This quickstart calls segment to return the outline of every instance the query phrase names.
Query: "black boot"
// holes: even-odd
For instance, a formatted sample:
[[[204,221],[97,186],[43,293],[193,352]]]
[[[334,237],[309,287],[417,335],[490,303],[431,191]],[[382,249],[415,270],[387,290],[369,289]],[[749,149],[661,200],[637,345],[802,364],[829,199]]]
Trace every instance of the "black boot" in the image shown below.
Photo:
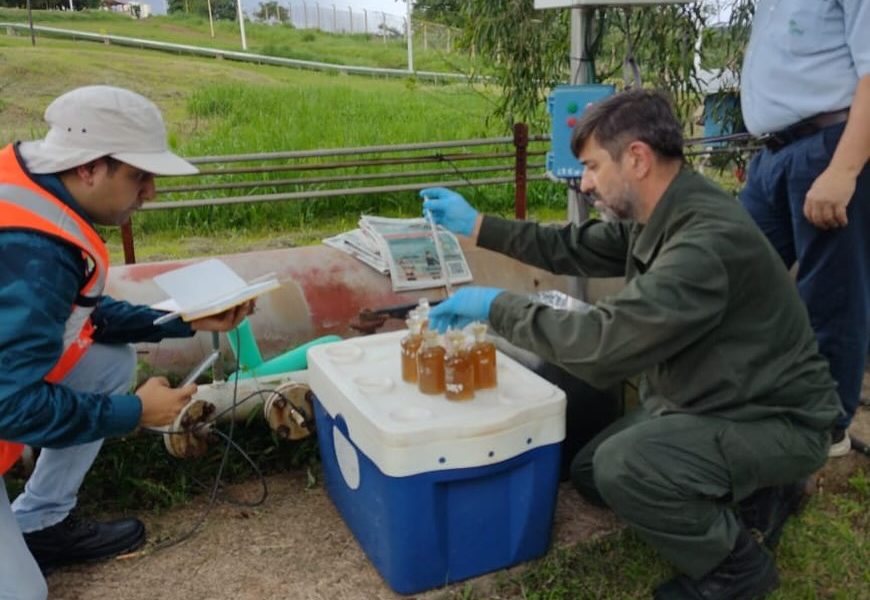
[[[808,498],[806,491],[807,480],[801,480],[790,484],[765,488],[758,490],[749,497],[739,503],[739,515],[746,529],[759,541],[771,550],[775,550],[781,538],[784,526],[788,518],[793,515],[799,514],[804,507]]]
[[[145,542],[145,528],[142,522],[135,518],[121,519],[102,523],[100,522],[80,520],[71,515],[59,523],[45,529],[23,534],[26,544],[45,575],[57,567],[82,562],[93,562],[113,557],[134,550]]]
[[[741,530],[734,547],[728,557],[711,572],[697,580],[681,575],[659,586],[654,593],[655,600],[756,600],[764,597],[779,585],[778,573],[771,555],[745,531]]]

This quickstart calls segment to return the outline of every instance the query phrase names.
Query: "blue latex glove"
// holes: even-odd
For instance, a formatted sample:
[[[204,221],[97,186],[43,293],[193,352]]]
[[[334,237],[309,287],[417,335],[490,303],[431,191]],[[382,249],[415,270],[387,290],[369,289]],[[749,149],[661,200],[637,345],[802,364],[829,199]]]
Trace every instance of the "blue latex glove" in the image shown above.
[[[478,213],[460,194],[446,188],[438,187],[434,188],[427,188],[420,191],[420,196],[424,199],[423,206],[424,213],[430,211],[436,224],[440,225],[452,232],[467,236],[472,234]]]
[[[496,297],[505,290],[498,288],[472,287],[465,287],[458,290],[450,297],[431,309],[429,316],[429,327],[443,333],[448,327],[456,329],[461,328],[474,321],[484,321],[488,320],[491,306]]]

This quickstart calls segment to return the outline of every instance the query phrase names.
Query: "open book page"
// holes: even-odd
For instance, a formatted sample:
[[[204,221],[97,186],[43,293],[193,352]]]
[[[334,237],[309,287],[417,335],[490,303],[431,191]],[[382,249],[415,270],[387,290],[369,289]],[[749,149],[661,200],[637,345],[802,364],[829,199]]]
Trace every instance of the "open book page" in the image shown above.
[[[380,217],[363,216],[360,221],[361,229],[378,240],[381,255],[388,261],[394,291],[399,291],[437,287],[445,285],[445,275],[439,260],[435,241],[429,223],[424,219],[392,219]],[[472,280],[472,275],[460,245],[455,236],[449,231],[439,228],[438,234],[442,249],[446,269],[451,283],[464,283]]]
[[[183,320],[190,321],[221,313],[233,307],[280,287],[278,280],[272,274],[247,283],[227,265],[218,259],[208,259],[156,276],[153,280],[170,298],[152,307],[179,313]]]

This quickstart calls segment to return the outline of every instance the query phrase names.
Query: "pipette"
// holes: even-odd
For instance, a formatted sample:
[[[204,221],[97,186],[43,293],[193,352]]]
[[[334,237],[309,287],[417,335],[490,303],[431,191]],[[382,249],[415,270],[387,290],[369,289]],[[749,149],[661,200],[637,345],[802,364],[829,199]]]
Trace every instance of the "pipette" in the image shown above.
[[[452,286],[450,282],[449,270],[445,261],[443,250],[434,219],[430,209],[425,210],[425,214],[431,230],[433,239],[435,245],[436,253],[442,273],[444,277],[445,289],[448,297],[452,295]]]

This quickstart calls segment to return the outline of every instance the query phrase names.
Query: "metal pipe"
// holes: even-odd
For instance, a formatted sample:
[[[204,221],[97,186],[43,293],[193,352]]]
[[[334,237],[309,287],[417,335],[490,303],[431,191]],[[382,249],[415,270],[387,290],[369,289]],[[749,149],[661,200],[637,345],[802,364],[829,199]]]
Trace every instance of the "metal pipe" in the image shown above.
[[[196,164],[238,162],[286,159],[313,158],[319,157],[357,155],[363,154],[400,152],[471,146],[502,145],[508,145],[513,143],[513,136],[486,138],[404,144],[382,145],[311,150],[286,151],[193,157],[185,157],[186,161]]]
[[[286,164],[268,165],[221,169],[201,169],[198,175],[213,175],[217,176],[224,175],[252,173],[266,173],[270,172],[320,170],[351,168],[382,165],[395,165],[416,164],[436,162],[455,162],[475,160],[510,158],[514,157],[514,152],[501,152],[497,153],[476,153],[445,155],[433,155],[418,157],[374,159],[367,159],[355,161],[297,164],[290,165]],[[546,156],[546,151],[529,151],[527,156]],[[161,180],[169,179],[173,176],[161,176]]]
[[[247,204],[264,202],[334,197],[345,197],[349,195],[362,195],[411,191],[418,191],[427,187],[439,186],[450,187],[464,187],[480,185],[498,185],[514,183],[514,177],[501,177],[470,180],[456,180],[382,186],[364,187],[350,189],[344,188],[338,189],[266,194],[255,196],[237,196],[196,200],[148,202],[142,206],[141,210],[146,211],[237,204]],[[547,179],[545,175],[528,176],[528,180],[543,180]]]
[[[443,175],[463,175],[474,173],[513,170],[515,165],[496,165],[493,166],[468,167],[459,171],[434,169],[430,170],[403,172],[377,173],[305,178],[262,179],[254,181],[241,181],[171,186],[160,188],[157,192],[161,194],[223,189],[266,187],[274,187],[292,185],[304,185],[386,179],[403,179]],[[545,163],[533,164],[530,168],[545,168]]]

